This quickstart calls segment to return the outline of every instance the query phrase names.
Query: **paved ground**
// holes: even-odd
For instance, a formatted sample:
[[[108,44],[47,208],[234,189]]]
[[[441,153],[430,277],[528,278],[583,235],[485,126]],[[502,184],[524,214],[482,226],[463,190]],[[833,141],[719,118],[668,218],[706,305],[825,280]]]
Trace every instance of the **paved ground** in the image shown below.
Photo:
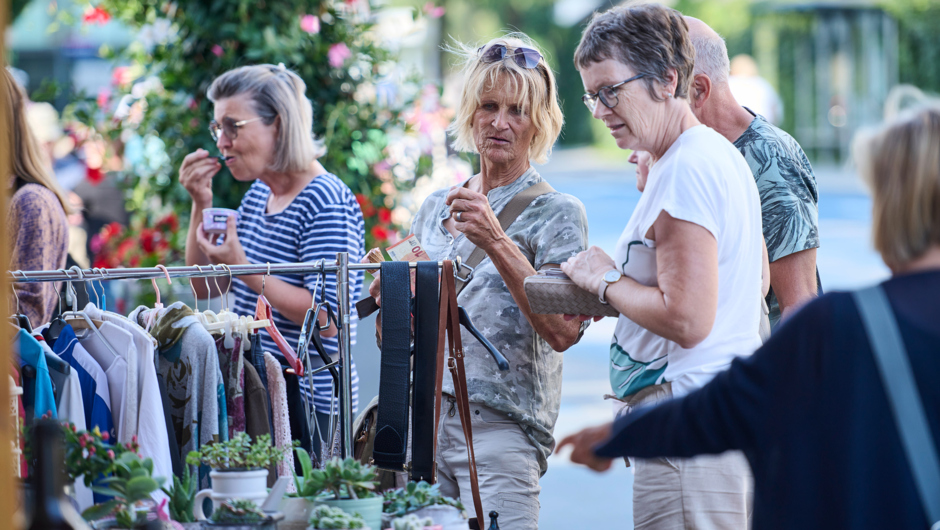
[[[870,200],[852,174],[839,168],[817,168],[820,197],[819,207],[821,246],[818,252],[818,265],[823,285],[826,290],[852,288],[885,278],[889,273],[869,244]],[[632,528],[632,476],[628,468],[617,466],[609,473],[599,474],[573,465],[563,456],[553,456],[549,462],[549,470],[542,480],[540,529],[603,528],[601,527]],[[538,169],[556,189],[577,196],[584,204],[588,214],[591,244],[612,250],[638,199],[633,172],[625,158],[579,149],[555,153],[551,163]],[[611,406],[601,398],[609,389],[607,374],[607,358],[614,320],[606,319],[592,325],[581,341],[565,354],[561,410],[555,431],[557,438],[609,419]],[[361,379],[361,403],[365,403],[378,392],[378,352],[371,338],[374,323],[371,318],[361,323],[363,338],[354,349]]]

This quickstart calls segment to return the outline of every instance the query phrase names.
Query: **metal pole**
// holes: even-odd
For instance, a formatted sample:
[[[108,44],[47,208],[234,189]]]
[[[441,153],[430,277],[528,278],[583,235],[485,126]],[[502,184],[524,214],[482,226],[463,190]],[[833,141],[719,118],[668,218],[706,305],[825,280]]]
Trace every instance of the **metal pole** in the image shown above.
[[[349,266],[347,253],[337,253],[337,293],[340,323],[339,331],[340,381],[340,404],[342,419],[342,450],[343,458],[350,458],[353,453],[352,430],[353,416],[352,418],[351,351],[350,322]]]

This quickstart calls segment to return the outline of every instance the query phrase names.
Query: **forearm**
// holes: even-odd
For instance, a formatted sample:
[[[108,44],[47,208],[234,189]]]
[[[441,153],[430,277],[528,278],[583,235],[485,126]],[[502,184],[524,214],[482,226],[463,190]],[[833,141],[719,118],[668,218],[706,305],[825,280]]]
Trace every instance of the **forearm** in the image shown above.
[[[576,320],[570,321],[565,321],[562,315],[552,315],[536,314],[531,311],[524,288],[524,279],[537,273],[520,250],[509,238],[505,237],[492,246],[487,253],[507,286],[514,300],[528,321],[539,335],[546,340],[555,351],[563,352],[576,342],[580,329],[580,322]]]
[[[703,340],[707,333],[702,336],[698,318],[689,314],[688,307],[676,300],[671,300],[660,288],[645,286],[626,276],[619,281],[611,285],[607,289],[605,298],[617,311],[642,327],[662,337],[677,343],[684,348],[690,348]]]
[[[771,279],[771,285],[779,303],[782,318],[788,317],[803,305],[817,296],[816,263],[816,249],[809,249],[785,256],[769,264]]]
[[[302,325],[308,311],[311,307],[313,300],[313,295],[304,287],[297,287],[275,277],[269,276],[264,281],[264,288],[265,296],[274,308],[283,316],[298,325]],[[240,276],[240,278],[245,284],[256,293],[261,293],[263,275]],[[322,331],[320,336],[329,337],[336,336],[337,330],[334,321],[328,329]],[[325,325],[328,318],[325,311],[321,311],[318,318],[321,325]]]

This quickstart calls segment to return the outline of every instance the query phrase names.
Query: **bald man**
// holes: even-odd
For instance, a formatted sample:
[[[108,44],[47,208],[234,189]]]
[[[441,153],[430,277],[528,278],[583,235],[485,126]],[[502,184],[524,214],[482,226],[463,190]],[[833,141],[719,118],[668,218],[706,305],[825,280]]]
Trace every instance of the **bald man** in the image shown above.
[[[816,180],[811,166],[799,144],[788,134],[752,111],[738,104],[731,92],[728,82],[730,66],[725,42],[712,28],[696,18],[685,17],[696,54],[693,83],[690,92],[692,109],[699,121],[726,137],[744,156],[755,177],[762,205],[763,231],[769,256],[771,289],[767,297],[772,327],[821,292],[816,265],[816,250],[819,246],[817,194]]]

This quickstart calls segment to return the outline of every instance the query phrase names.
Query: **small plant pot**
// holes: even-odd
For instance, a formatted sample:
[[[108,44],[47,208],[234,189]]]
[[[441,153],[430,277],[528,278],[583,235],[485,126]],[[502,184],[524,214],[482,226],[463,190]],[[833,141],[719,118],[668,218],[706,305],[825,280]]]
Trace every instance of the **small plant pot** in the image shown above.
[[[315,503],[317,505],[322,504],[338,508],[349,514],[354,514],[358,513],[363,519],[366,526],[374,530],[381,530],[382,517],[383,497],[378,496],[361,499],[317,499]]]
[[[268,496],[267,481],[268,469],[236,471],[210,471],[210,478],[212,482],[212,489],[202,490],[196,494],[194,505],[194,515],[198,522],[206,519],[202,506],[204,498],[211,498],[214,510],[218,508],[222,502],[235,499],[248,499],[260,506]]]
[[[421,518],[431,518],[435,524],[441,526],[443,530],[469,530],[469,525],[468,520],[460,510],[452,506],[444,505],[433,505],[422,508],[411,513]]]
[[[278,530],[307,530],[315,502],[313,499],[297,497],[283,497],[279,506],[279,511],[284,514],[285,518],[279,525]]]

